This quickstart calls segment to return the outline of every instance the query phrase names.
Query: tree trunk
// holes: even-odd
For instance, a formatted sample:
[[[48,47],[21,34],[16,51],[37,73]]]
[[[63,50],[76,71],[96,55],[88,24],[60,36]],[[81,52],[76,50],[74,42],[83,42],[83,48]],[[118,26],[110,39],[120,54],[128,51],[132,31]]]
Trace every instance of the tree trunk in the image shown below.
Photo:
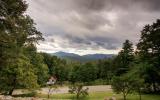
[[[50,93],[48,91],[48,100],[50,97]]]
[[[139,99],[142,100],[141,98],[141,94],[139,94]]]
[[[52,87],[49,87],[48,96],[48,100],[50,98],[50,94]]]
[[[79,94],[78,92],[76,98],[79,99]]]
[[[141,89],[139,89],[139,100],[142,100],[141,93]]]
[[[12,84],[13,86],[11,90],[10,89],[8,94],[11,95],[12,95],[13,92],[16,87],[16,77],[15,77]]]
[[[13,95],[12,94],[14,90],[14,88],[13,88],[9,91],[9,95]]]
[[[123,94],[124,100],[126,100],[126,96],[125,93]]]
[[[154,81],[153,83],[153,90],[156,94],[157,90],[156,85]]]
[[[79,99],[80,91],[78,89],[77,93],[76,98]]]
[[[143,99],[141,97],[141,90],[139,90],[139,100]]]

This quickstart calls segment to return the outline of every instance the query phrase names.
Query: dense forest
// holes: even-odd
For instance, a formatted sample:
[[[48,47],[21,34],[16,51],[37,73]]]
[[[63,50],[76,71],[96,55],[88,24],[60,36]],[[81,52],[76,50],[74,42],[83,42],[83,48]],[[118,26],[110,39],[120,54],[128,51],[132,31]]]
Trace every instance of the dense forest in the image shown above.
[[[112,58],[94,61],[84,63],[76,62],[69,62],[65,60],[49,54],[40,52],[37,52],[36,44],[40,41],[44,40],[42,33],[37,30],[35,26],[34,20],[29,17],[25,12],[28,6],[25,1],[21,0],[0,0],[0,93],[12,95],[13,91],[20,88],[31,89],[37,89],[46,85],[46,83],[51,76],[56,76],[58,82],[56,83],[61,85],[66,84],[84,83],[85,85],[106,84],[111,84],[115,92],[121,92],[124,94],[124,98],[126,98],[126,95],[132,91],[142,92],[149,93],[160,93],[160,21],[159,19],[151,25],[145,25],[141,32],[140,38],[135,50],[133,48],[134,46],[130,40],[124,40],[123,46],[121,50],[117,55]]]

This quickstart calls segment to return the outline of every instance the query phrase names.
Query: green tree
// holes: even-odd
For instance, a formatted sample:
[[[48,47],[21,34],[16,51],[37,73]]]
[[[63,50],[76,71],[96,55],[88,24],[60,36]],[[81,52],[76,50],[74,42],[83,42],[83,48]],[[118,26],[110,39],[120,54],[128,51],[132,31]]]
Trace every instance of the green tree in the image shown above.
[[[63,82],[68,80],[69,69],[67,63],[66,65],[66,61],[64,60],[59,59],[58,63],[57,64],[54,68],[54,75],[58,78],[58,82],[62,85]]]
[[[69,74],[69,80],[72,84],[73,83],[80,81],[79,77],[79,73],[78,75],[79,71],[81,65],[79,64],[77,64],[72,67],[74,68],[72,68],[70,73]]]
[[[115,74],[120,75],[126,73],[129,69],[130,64],[133,62],[134,58],[134,54],[133,47],[132,43],[128,40],[126,40],[123,44],[122,50],[118,53],[118,55],[115,59],[115,63],[117,64],[115,64],[117,69],[117,73]]]
[[[54,75],[54,67],[57,66],[57,62],[58,58],[55,56],[53,56],[49,54],[45,53],[41,53],[42,56],[43,54],[43,58],[45,59],[43,59],[45,64],[48,66],[49,71],[49,75],[52,75],[50,76]]]
[[[133,81],[128,78],[128,77],[124,75],[122,76],[117,76],[112,79],[112,83],[111,83],[113,91],[117,93],[122,93],[123,95],[124,100],[126,100],[127,95],[133,91],[133,89],[132,85],[131,85]]]
[[[77,83],[69,87],[69,92],[73,94],[76,94],[76,98],[79,99],[80,95],[84,96],[88,95],[88,89],[90,88],[84,88],[84,85],[81,83]]]
[[[42,55],[39,53],[37,53],[37,51],[36,47],[32,44],[31,44],[27,46],[26,45],[25,50],[23,50],[25,55],[30,59],[30,63],[34,66],[33,69],[34,69],[34,73],[36,74],[38,79],[37,80],[38,84],[42,86],[46,84],[47,80],[48,80],[49,74],[48,66],[44,63],[44,59]]]
[[[2,93],[12,95],[12,92],[17,88],[21,88],[34,89],[38,87],[37,81],[37,77],[34,73],[33,67],[30,63],[29,59],[22,55],[20,55],[22,56],[14,59],[10,58],[12,59],[7,59],[8,61],[7,60],[7,65],[1,69],[0,74],[1,78],[0,79],[0,89]]]
[[[157,71],[156,70],[155,67],[151,64],[150,64],[147,62],[141,62],[137,64],[136,63],[134,67],[136,67],[131,70],[132,71],[134,71],[135,72],[134,77],[136,74],[137,78],[139,76],[140,79],[144,81],[143,85],[142,89],[143,87],[143,92],[147,92],[145,93],[150,92],[155,92],[153,89],[154,85],[150,85],[153,84],[151,80],[155,79],[157,78],[153,76],[159,76],[155,74],[158,74],[153,72]]]
[[[45,64],[48,66],[49,71],[49,75],[52,76],[56,76],[58,80],[58,84],[59,82],[62,86],[63,81],[67,81],[68,79],[70,69],[67,63],[64,59],[56,58],[58,57],[54,56],[44,53],[41,54],[43,55]]]
[[[107,59],[103,60],[99,60],[96,64],[98,73],[97,74],[97,78],[105,80],[107,80],[109,84],[111,80],[111,78],[112,78],[114,74],[114,70],[115,70],[112,65],[112,59]]]
[[[86,64],[82,64],[74,66],[71,73],[70,74],[70,80],[73,82],[89,82],[94,81],[97,77],[97,70],[96,66],[91,63],[84,63]]]
[[[11,95],[14,89],[19,87],[28,88],[33,88],[38,86],[37,81],[37,77],[35,73],[34,74],[33,65],[29,62],[31,61],[27,57],[23,52],[26,46],[38,42],[38,40],[43,40],[42,35],[42,33],[38,31],[37,30],[34,25],[35,25],[32,19],[24,13],[26,10],[28,5],[27,5],[25,1],[21,0],[0,0],[0,77],[0,91]]]
[[[159,89],[160,83],[160,61],[159,63],[160,59],[160,21],[159,18],[156,22],[151,25],[146,25],[141,32],[141,37],[139,42],[137,46],[137,53],[140,58],[141,62],[146,62],[150,65],[152,66],[144,67],[146,70],[145,76],[146,74],[145,83],[151,85],[148,87],[153,87],[153,90],[151,88],[151,91],[157,92],[160,91],[160,87]]]
[[[130,85],[132,86],[133,91],[137,92],[139,95],[139,100],[140,100],[142,99],[141,94],[143,89],[143,93],[144,91],[144,85],[145,87],[144,80],[144,76],[145,78],[143,71],[144,73],[143,69],[144,70],[142,66],[144,65],[140,64],[134,63],[136,64],[131,65],[133,66],[127,74],[126,74],[128,77],[132,82]]]
[[[87,82],[94,81],[97,77],[97,70],[96,66],[91,63],[87,63],[83,65],[82,65],[79,70],[79,73],[78,73],[80,77],[78,78],[83,82]]]
[[[131,85],[133,89],[133,91],[137,92],[139,96],[139,100],[142,100],[142,95],[141,95],[143,87],[144,87],[144,80],[136,77],[132,77],[133,82],[132,83]]]

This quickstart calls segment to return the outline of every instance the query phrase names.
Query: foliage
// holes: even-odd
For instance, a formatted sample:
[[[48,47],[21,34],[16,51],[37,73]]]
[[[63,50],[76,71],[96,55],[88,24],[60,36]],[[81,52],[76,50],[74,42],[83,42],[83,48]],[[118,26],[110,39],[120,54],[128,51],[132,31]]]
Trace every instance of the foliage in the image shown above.
[[[131,93],[133,89],[132,90],[133,86],[132,88],[132,82],[134,82],[127,77],[128,76],[122,76],[118,77],[114,77],[112,80],[112,89],[117,93],[122,93],[124,98],[124,100],[126,100],[126,96],[130,93]]]
[[[145,73],[145,83],[149,85],[149,87],[152,87],[153,85],[153,89],[150,89],[151,91],[156,92],[160,91],[160,62],[159,63],[160,59],[160,22],[159,18],[156,22],[151,25],[146,25],[141,32],[141,38],[137,46],[137,55],[139,56],[140,60],[140,62],[146,62],[149,64],[145,66],[144,65]]]
[[[53,85],[49,85],[48,88],[49,89],[48,92],[48,98],[49,100],[51,93],[52,95],[52,92],[56,91],[58,88],[59,87],[55,84],[51,84]]]
[[[76,98],[79,99],[80,95],[84,96],[88,95],[88,89],[90,88],[85,88],[85,90],[82,83],[77,83],[69,87],[69,91],[67,92],[74,94],[76,94]]]
[[[120,75],[126,73],[129,69],[130,64],[133,62],[134,58],[134,54],[133,47],[132,43],[128,40],[126,40],[123,44],[122,50],[118,53],[118,56],[114,59],[115,61],[114,62],[116,66],[115,66],[117,69],[116,68],[117,72],[116,70],[116,75]]]
[[[37,81],[37,77],[34,73],[33,67],[29,62],[29,58],[28,60],[27,58],[23,56],[19,58],[12,60],[14,59],[8,59],[7,64],[5,67],[4,66],[0,72],[0,77],[1,75],[0,82],[1,80],[0,88],[1,92],[8,94],[12,94],[13,90],[17,88],[24,87],[30,89],[34,89],[38,87]]]
[[[24,52],[25,51],[27,46],[32,44],[32,45],[38,42],[38,40],[43,40],[42,35],[42,33],[38,31],[37,30],[33,21],[29,16],[24,14],[28,6],[25,1],[21,0],[1,0],[0,3],[0,77],[0,91],[7,94],[12,94],[13,90],[20,87],[33,89],[38,86],[37,81],[37,79],[39,79],[36,74],[35,70],[33,70],[35,66],[33,65],[31,61],[28,57]]]
[[[97,77],[98,79],[102,79],[106,81],[108,82],[106,83],[110,83],[111,80],[114,75],[114,71],[117,70],[113,68],[112,64],[112,62],[113,64],[112,59],[106,59],[104,60],[99,60],[96,64],[98,72],[97,73]]]
[[[139,100],[141,100],[141,96],[143,90],[143,93],[145,91],[144,88],[145,84],[144,83],[144,77],[142,73],[140,71],[144,72],[143,71],[143,70],[140,64],[134,64],[133,68],[126,74],[131,81],[132,79],[132,83],[129,85],[131,85],[133,90],[131,91],[137,92],[139,95]]]
[[[88,63],[81,65],[82,64],[74,66],[71,72],[69,78],[70,76],[70,81],[74,83],[75,82],[89,82],[95,80],[97,77],[97,70],[96,66],[95,66],[91,63]]]
[[[56,60],[59,59],[55,56],[52,56],[46,53],[41,53],[41,55],[42,55],[44,59],[43,59],[45,64],[48,66],[50,76],[51,75],[55,74],[54,73],[53,70],[54,72],[54,68],[56,65]]]
[[[33,68],[34,72],[37,76],[37,81],[39,85],[44,86],[48,80],[49,74],[48,76],[48,71],[49,71],[47,66],[44,62],[43,60],[44,60],[43,56],[39,53],[38,54],[34,45],[28,45],[30,46],[26,46],[24,51],[25,55],[29,58],[31,63],[34,67]]]
[[[68,75],[70,71],[70,67],[69,69],[67,62],[66,64],[66,61],[56,57],[57,56],[52,56],[48,54],[44,53],[41,53],[42,56],[43,54],[44,59],[43,60],[44,62],[47,66],[49,71],[49,75],[52,76],[56,76],[58,80],[59,83],[62,84],[62,82],[68,80],[68,76],[70,75]]]
[[[152,84],[152,81],[149,81],[154,79],[156,78],[152,76],[158,74],[156,73],[152,73],[156,70],[155,69],[153,65],[148,63],[149,62],[141,62],[139,63],[134,65],[134,68],[130,70],[132,71],[128,72],[133,75],[131,76],[134,76],[135,80],[137,78],[140,80],[138,81],[143,81],[143,86],[141,83],[142,86],[141,87],[143,88],[143,92],[147,93],[151,92],[155,92],[153,90],[153,86],[149,85]]]

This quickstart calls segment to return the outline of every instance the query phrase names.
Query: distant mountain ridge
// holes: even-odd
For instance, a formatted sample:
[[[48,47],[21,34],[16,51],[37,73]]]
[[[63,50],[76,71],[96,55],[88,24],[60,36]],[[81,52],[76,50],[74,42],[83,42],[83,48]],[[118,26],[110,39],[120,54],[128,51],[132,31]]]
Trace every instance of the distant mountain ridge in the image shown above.
[[[51,53],[50,54],[58,57],[64,59],[75,61],[84,62],[97,60],[102,59],[106,59],[111,58],[116,55],[112,54],[89,54],[81,56],[77,54],[71,53],[63,52],[59,51],[61,52]]]

